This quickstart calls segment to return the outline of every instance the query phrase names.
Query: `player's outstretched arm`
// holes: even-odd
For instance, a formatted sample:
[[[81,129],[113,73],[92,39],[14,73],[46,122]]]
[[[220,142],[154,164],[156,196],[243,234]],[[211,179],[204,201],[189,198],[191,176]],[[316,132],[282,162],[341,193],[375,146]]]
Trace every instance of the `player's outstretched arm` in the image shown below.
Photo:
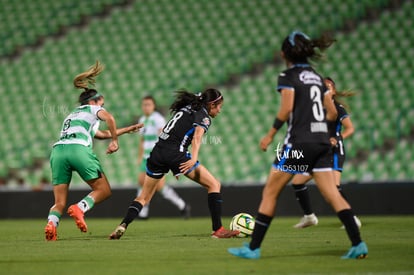
[[[143,124],[141,123],[137,124],[134,124],[127,127],[119,128],[115,130],[116,134],[116,136],[119,136],[128,133],[132,133],[136,132],[141,128],[143,127]],[[98,130],[95,135],[94,137],[98,139],[107,139],[112,138],[112,134],[111,134],[110,130]]]

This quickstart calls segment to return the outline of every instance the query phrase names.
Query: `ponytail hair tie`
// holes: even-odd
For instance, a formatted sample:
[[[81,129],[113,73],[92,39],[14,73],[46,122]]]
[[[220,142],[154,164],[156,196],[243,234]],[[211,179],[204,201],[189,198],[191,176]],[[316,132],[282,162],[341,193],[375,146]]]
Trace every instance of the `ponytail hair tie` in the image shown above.
[[[202,94],[201,92],[197,93],[196,92],[196,96],[200,99],[198,100],[202,100],[203,99]]]
[[[304,36],[303,37],[307,40],[311,40],[310,39],[307,35],[302,32],[298,31],[292,31],[294,32],[290,33],[288,39],[290,44],[294,47],[295,45],[295,39],[296,35]]]

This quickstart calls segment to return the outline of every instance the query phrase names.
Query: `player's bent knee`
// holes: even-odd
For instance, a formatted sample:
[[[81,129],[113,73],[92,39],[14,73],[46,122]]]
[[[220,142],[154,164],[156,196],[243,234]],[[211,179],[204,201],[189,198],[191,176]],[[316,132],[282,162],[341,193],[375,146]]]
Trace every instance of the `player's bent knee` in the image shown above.
[[[221,183],[219,181],[213,180],[215,181],[212,181],[207,184],[206,185],[208,189],[209,192],[220,192],[221,188]]]

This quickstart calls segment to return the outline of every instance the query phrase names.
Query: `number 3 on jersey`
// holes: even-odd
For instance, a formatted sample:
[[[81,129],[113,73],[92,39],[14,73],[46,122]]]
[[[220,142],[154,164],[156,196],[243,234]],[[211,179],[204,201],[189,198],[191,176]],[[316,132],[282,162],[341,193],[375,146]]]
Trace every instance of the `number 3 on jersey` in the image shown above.
[[[312,110],[314,117],[317,121],[322,121],[324,118],[324,114],[323,105],[321,99],[321,92],[318,86],[312,86],[310,90],[310,96],[312,100],[313,104],[312,106]]]
[[[167,124],[164,128],[163,131],[164,133],[168,133],[172,130],[179,119],[183,116],[183,112],[177,112]]]

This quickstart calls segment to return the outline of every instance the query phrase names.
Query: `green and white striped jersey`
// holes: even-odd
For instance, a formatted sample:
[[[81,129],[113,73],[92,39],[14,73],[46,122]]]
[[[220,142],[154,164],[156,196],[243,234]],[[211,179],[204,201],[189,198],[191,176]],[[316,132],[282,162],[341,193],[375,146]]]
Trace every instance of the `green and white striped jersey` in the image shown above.
[[[83,145],[87,147],[92,147],[93,142],[93,138],[97,131],[99,127],[100,120],[97,115],[100,110],[104,110],[104,108],[100,106],[96,105],[83,105],[78,107],[68,115],[65,119],[63,123],[59,140],[53,146],[60,144],[78,144]]]
[[[164,126],[166,121],[165,120],[165,119],[161,114],[157,112],[153,112],[152,114],[147,117],[148,116],[143,116],[139,119],[139,123],[144,123],[144,127],[140,129],[140,132],[143,136],[144,143],[143,146],[144,150],[143,159],[147,159],[149,156],[153,148],[158,140],[158,136],[160,131]]]

